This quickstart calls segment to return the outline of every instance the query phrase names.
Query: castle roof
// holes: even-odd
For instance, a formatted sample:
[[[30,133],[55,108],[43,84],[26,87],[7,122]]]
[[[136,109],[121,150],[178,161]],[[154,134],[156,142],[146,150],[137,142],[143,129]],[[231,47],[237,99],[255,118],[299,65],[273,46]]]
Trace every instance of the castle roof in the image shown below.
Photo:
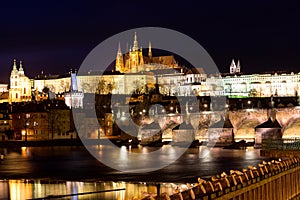
[[[170,56],[160,56],[152,57],[151,59],[148,57],[144,56],[144,58],[143,58],[146,64],[147,63],[154,63],[166,65],[172,65],[176,64],[176,63],[175,59],[173,55],[168,55]]]

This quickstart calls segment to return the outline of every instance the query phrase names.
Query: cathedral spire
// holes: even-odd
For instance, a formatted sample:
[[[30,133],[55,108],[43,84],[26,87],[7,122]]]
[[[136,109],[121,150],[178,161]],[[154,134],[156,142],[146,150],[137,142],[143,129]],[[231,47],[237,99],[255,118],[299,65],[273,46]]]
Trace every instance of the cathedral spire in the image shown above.
[[[138,50],[138,44],[136,32],[135,31],[134,40],[133,49],[131,50],[136,51]]]
[[[118,45],[118,50],[117,55],[119,55],[117,56],[122,55],[120,43],[120,41]]]
[[[148,47],[149,51],[148,49],[148,55],[149,59],[152,59],[152,53],[151,42],[149,42],[149,49]]]
[[[121,49],[120,42],[119,42],[117,55],[116,60],[115,66],[115,70],[120,72],[123,73],[124,71],[124,66],[123,55],[121,51]]]

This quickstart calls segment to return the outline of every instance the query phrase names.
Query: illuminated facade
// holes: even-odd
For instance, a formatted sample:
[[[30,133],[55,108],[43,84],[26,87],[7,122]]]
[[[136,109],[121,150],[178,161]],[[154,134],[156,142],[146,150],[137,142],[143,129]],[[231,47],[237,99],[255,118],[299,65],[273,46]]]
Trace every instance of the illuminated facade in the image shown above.
[[[22,61],[20,61],[20,66],[18,70],[17,67],[16,60],[14,60],[13,68],[11,72],[10,81],[9,97],[9,101],[10,103],[15,102],[24,102],[31,101],[31,84],[30,79],[26,76],[25,75],[24,70],[22,66]]]
[[[192,69],[181,66],[175,61],[174,56],[161,56],[153,57],[151,43],[149,43],[148,51],[148,55],[144,57],[142,49],[138,47],[138,42],[136,33],[135,32],[133,46],[129,51],[122,55],[120,43],[118,48],[114,71],[96,74],[94,73],[81,74],[77,76],[78,86],[78,90],[86,93],[111,94],[122,94],[143,93],[148,89],[154,88],[155,81],[155,77],[158,77],[159,89],[160,93],[166,95],[189,96],[187,95],[210,96],[253,97],[286,96],[296,96],[299,94],[300,82],[300,73],[282,74],[277,73],[269,74],[245,74],[241,73],[241,65],[240,61],[232,61],[229,67],[229,73],[223,74],[207,75],[202,68]],[[55,76],[49,77],[44,76],[34,80],[32,84],[35,91],[42,92],[43,88],[47,87],[52,92],[56,94],[61,94],[69,91],[71,83],[71,78]],[[12,74],[17,73],[13,69]],[[11,96],[16,96],[16,92]]]
[[[275,73],[273,74],[262,74],[240,75],[228,76],[222,77],[224,88],[225,95],[232,96],[251,96],[260,97],[281,96],[281,97],[288,96],[296,96],[299,94],[300,80],[300,73],[296,74],[293,73],[289,74],[279,74]]]
[[[210,75],[206,80],[206,84],[209,85],[208,89],[211,96],[216,95],[222,95],[235,97],[264,97],[277,96],[281,97],[292,96],[298,96],[299,92],[300,84],[300,73],[275,73],[253,74],[242,74],[240,70],[241,69],[240,60],[236,66],[233,59],[229,68],[229,73],[223,74]]]
[[[50,77],[45,76],[41,76],[33,80],[33,89],[37,92],[42,92],[44,88],[49,88],[50,91],[57,94],[67,92],[69,91],[71,80],[70,76],[63,77],[55,76],[48,76]]]

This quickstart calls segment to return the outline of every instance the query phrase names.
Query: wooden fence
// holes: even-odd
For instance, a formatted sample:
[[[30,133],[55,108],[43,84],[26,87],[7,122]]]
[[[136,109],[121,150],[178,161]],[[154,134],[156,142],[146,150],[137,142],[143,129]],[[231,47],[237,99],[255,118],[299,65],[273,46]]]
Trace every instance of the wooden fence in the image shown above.
[[[294,157],[286,160],[274,160],[270,162],[264,162],[255,167],[251,166],[247,169],[241,170],[243,171],[231,170],[229,175],[222,173],[221,175],[217,175],[208,180],[199,179],[199,184],[191,185],[189,189],[182,191],[179,190],[171,195],[165,193],[155,197],[149,196],[142,199],[145,200],[192,200],[197,199],[210,200],[214,199],[219,200],[223,199],[242,200],[261,200],[259,199],[268,200],[273,200],[300,199],[299,195],[300,193],[300,157]]]

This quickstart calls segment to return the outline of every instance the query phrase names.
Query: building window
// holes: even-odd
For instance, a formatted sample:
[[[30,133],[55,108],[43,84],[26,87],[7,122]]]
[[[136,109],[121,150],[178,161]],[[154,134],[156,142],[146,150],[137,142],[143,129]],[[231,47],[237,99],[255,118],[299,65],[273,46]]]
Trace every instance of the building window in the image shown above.
[[[16,93],[16,100],[18,97],[18,93]]]
[[[26,94],[26,88],[24,88],[24,94]]]
[[[17,81],[15,81],[15,86],[17,86]]]

